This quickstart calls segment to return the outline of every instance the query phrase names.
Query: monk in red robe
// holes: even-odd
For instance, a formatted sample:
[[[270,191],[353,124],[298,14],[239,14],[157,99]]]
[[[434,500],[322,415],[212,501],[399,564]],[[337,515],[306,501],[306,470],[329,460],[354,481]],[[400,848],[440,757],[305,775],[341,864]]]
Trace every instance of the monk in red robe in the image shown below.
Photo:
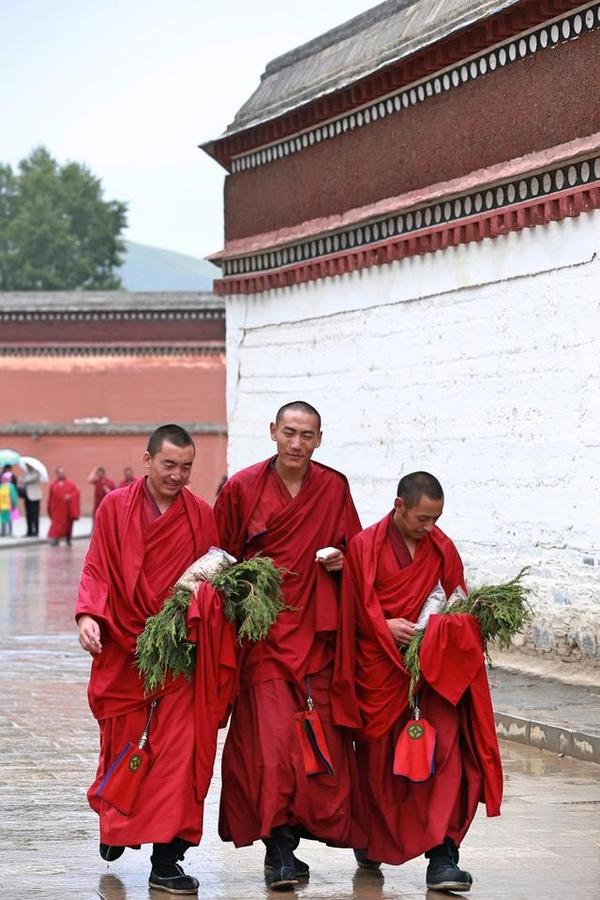
[[[408,703],[409,679],[401,653],[415,633],[415,624],[426,600],[439,584],[448,598],[458,588],[465,588],[462,562],[453,543],[435,524],[443,509],[444,496],[439,481],[428,473],[416,472],[402,478],[392,513],[356,537],[350,544],[345,569],[332,705],[336,723],[360,730],[357,755],[364,799],[368,813],[368,842],[356,853],[359,866],[376,869],[381,863],[400,864],[423,853],[429,860],[426,877],[428,889],[469,891],[472,875],[458,867],[458,849],[474,816],[478,802],[485,802],[488,816],[499,816],[502,791],[502,770],[486,673],[481,633],[477,621],[469,615],[433,615],[428,622],[420,652],[422,682],[418,690],[418,705],[422,718],[437,731],[431,772],[411,781],[411,740],[422,731],[413,727],[402,741],[398,741],[412,716]],[[397,758],[404,753],[403,742],[409,745],[408,758]],[[397,763],[404,774],[393,774]]]
[[[265,871],[268,884],[275,889],[286,889],[308,874],[308,866],[293,855],[301,836],[310,837],[338,846],[355,846],[361,835],[352,812],[352,795],[359,796],[350,735],[332,725],[329,700],[338,616],[338,580],[348,540],[361,529],[345,476],[310,459],[321,442],[321,419],[316,409],[300,400],[283,406],[269,429],[277,447],[277,456],[238,472],[223,485],[216,499],[215,512],[222,547],[241,560],[262,553],[287,571],[283,588],[289,609],[280,613],[267,638],[243,649],[240,661],[240,684],[223,753],[220,836],[242,847],[262,838],[266,845]],[[324,734],[320,747],[330,761],[313,774],[309,774],[312,749],[303,742],[306,714],[312,703]]]
[[[47,504],[48,513],[51,523],[48,535],[52,545],[57,545],[60,539],[64,538],[68,546],[71,544],[73,522],[80,517],[80,493],[75,483],[67,479],[64,467],[60,466],[56,470],[56,479],[50,485]]]
[[[198,881],[184,873],[178,863],[187,848],[200,842],[204,800],[213,766],[207,747],[214,751],[217,723],[198,722],[196,699],[201,694],[205,709],[211,697],[183,677],[168,680],[164,688],[148,698],[134,663],[135,645],[148,617],[157,613],[172,587],[188,566],[219,541],[213,515],[209,505],[186,489],[194,458],[194,444],[188,432],[176,425],[164,425],[152,434],[143,461],[148,474],[128,487],[109,492],[99,506],[94,531],[82,573],[76,611],[81,647],[93,656],[88,695],[91,711],[99,723],[101,750],[96,779],[88,791],[89,802],[100,818],[100,854],[109,861],[119,857],[126,846],[137,847],[143,843],[153,843],[150,887],[176,894],[197,893]],[[148,721],[150,700],[157,700],[148,742],[151,764],[129,816],[121,813],[97,794],[113,762],[127,742],[137,744]],[[196,669],[205,679],[211,666],[211,634],[204,634],[205,647]],[[204,623],[213,627],[213,611],[204,609]],[[206,591],[215,591],[206,584],[199,603],[207,600]],[[203,616],[196,601],[196,626]]]
[[[88,477],[88,482],[94,486],[94,499],[92,517],[95,519],[98,508],[105,496],[116,488],[114,481],[107,476],[106,471],[103,467],[97,466],[92,471]]]

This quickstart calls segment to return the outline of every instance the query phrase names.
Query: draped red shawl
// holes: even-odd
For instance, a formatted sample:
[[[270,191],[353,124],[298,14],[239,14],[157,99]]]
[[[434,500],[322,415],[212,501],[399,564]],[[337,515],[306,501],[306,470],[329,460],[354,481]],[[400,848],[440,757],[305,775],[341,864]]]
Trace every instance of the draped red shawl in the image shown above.
[[[428,595],[440,580],[447,595],[464,582],[462,562],[452,541],[437,527],[420,541],[412,563],[381,583],[377,581],[378,560],[384,548],[389,520],[387,515],[383,520],[362,532],[350,543],[344,573],[334,680],[332,688],[332,708],[336,724],[360,730],[363,738],[380,738],[390,730],[407,708],[409,677],[400,654],[385,619],[401,617],[415,622]],[[473,617],[465,615],[437,615],[430,618],[420,650],[421,672],[428,685],[456,706],[468,691],[470,698],[470,726],[483,773],[483,793],[489,815],[498,815],[502,791],[502,773],[479,625]]]
[[[88,692],[89,703],[94,716],[100,720],[127,712],[145,703],[142,680],[133,665],[136,641],[148,617],[158,612],[173,585],[186,568],[218,541],[212,510],[206,502],[184,488],[165,512],[144,529],[142,510],[144,479],[140,478],[128,487],[108,493],[97,511],[91,543],[83,567],[75,615],[88,614],[100,622],[103,650],[93,661]],[[168,681],[166,691],[173,686]]]
[[[252,557],[259,553],[272,558],[276,565],[287,570],[284,586],[285,599],[290,609],[280,614],[267,638],[244,649],[241,687],[275,678],[299,682],[308,674],[321,670],[333,659],[333,645],[338,619],[338,575],[327,573],[315,559],[316,550],[329,545],[345,551],[349,541],[361,528],[345,477],[337,471],[311,461],[301,489],[294,498],[277,488],[272,479],[279,480],[273,468],[273,458],[240,471],[226,482],[215,501],[215,514],[222,546],[239,559]],[[267,496],[267,504],[259,502]]]

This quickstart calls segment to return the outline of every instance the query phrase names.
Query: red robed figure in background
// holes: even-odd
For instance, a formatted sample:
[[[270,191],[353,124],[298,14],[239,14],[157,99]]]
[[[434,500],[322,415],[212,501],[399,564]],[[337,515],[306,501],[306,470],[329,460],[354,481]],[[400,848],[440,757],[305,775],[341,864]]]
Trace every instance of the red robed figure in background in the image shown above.
[[[47,536],[52,540],[57,541],[62,538],[66,538],[70,542],[74,521],[80,518],[80,493],[75,483],[66,478],[65,470],[59,466],[56,471],[57,479],[50,485],[47,504],[48,514],[52,523]]]
[[[329,695],[338,618],[338,572],[328,571],[315,558],[316,551],[327,546],[342,551],[360,526],[346,479],[338,472],[309,460],[315,447],[320,444],[320,425],[315,425],[317,413],[302,403],[284,407],[271,430],[278,444],[278,456],[237,473],[224,484],[214,505],[221,546],[239,559],[264,554],[287,571],[283,589],[288,609],[280,613],[267,638],[243,648],[240,660],[240,692],[235,703],[223,755],[221,809],[219,831],[222,838],[243,847],[262,837],[267,845],[266,869],[270,871],[269,855],[275,846],[268,841],[276,829],[294,828],[296,846],[299,835],[310,836],[335,845],[351,846],[362,834],[352,817],[352,794],[358,795],[351,737],[333,726],[330,715]],[[306,775],[302,744],[295,723],[306,706],[309,694],[313,698],[334,773]],[[297,460],[297,471],[303,474],[294,497],[278,473],[278,459],[288,477]],[[294,883],[293,861],[291,874],[284,872],[278,884]]]
[[[440,582],[448,598],[457,587],[464,587],[463,565],[454,544],[432,521],[413,544],[413,557],[394,522],[394,512],[356,537],[350,545],[345,566],[332,706],[335,722],[360,731],[357,753],[362,789],[368,812],[368,841],[365,854],[368,861],[399,864],[450,841],[458,848],[474,816],[478,802],[484,802],[489,816],[499,815],[502,790],[502,773],[479,625],[473,617],[465,615],[434,615],[429,619],[420,653],[423,680],[417,694],[422,717],[436,729],[435,771],[428,780],[417,784],[393,773],[394,753],[398,737],[413,714],[408,706],[409,678],[388,621],[415,623],[426,599]],[[451,889],[468,891],[471,878],[462,886],[459,879]]]

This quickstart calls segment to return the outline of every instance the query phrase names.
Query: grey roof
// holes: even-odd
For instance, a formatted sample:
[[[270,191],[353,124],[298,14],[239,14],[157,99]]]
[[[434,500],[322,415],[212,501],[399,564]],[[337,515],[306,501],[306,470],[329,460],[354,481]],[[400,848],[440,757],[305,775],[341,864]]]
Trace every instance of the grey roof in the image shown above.
[[[224,301],[210,292],[157,292],[93,291],[32,291],[28,292],[0,292],[0,312],[82,312],[102,312],[109,311],[126,312],[187,310],[216,309],[224,308]]]
[[[265,122],[308,102],[339,89],[448,36],[455,31],[515,4],[516,0],[417,0],[388,0],[309,42],[275,59],[268,64],[258,88],[239,110],[224,136],[228,136]],[[209,153],[212,141],[205,146]]]

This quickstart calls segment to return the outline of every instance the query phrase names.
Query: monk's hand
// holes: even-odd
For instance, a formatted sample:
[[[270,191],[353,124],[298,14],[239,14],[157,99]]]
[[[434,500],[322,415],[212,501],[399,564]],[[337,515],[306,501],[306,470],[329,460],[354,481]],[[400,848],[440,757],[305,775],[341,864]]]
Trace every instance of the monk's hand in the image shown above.
[[[398,647],[402,647],[407,646],[414,635],[416,631],[415,623],[409,621],[403,618],[395,618],[386,620],[394,641]]]
[[[322,551],[318,551],[316,558],[316,561],[328,572],[340,571],[343,567],[344,561],[344,555],[342,551],[338,549],[332,549],[325,555],[320,555]]]
[[[94,656],[102,653],[102,647],[100,639],[100,627],[97,621],[92,617],[88,615],[83,615],[78,618],[79,642],[83,650]]]

